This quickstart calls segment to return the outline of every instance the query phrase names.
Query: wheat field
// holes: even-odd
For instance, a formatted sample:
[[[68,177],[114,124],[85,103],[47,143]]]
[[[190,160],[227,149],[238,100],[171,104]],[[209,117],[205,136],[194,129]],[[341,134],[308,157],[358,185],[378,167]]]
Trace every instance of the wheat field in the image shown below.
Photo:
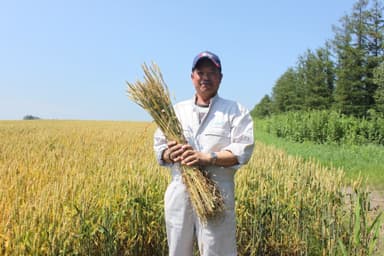
[[[152,147],[152,137],[156,126],[152,123],[85,121],[0,121],[0,255],[167,255],[167,249],[163,209],[163,195],[170,177],[167,169],[157,166]],[[251,162],[236,173],[236,189],[237,235],[239,255],[375,255],[378,231],[380,226],[380,215],[374,216],[369,215],[369,195],[358,180],[346,185],[342,171],[325,168],[313,161],[309,162],[288,156],[282,151],[257,143]],[[351,187],[351,193],[342,192],[345,186]]]

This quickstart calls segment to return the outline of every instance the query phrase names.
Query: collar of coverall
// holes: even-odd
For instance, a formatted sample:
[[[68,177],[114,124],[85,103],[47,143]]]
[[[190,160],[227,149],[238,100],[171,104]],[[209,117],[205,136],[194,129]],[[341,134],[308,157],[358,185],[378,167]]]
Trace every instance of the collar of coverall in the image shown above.
[[[219,98],[219,96],[217,92],[216,95],[211,98],[210,101],[209,107],[213,105],[212,104]],[[195,104],[197,107],[196,101],[197,103],[197,95],[195,94],[192,100],[194,102],[194,106]]]

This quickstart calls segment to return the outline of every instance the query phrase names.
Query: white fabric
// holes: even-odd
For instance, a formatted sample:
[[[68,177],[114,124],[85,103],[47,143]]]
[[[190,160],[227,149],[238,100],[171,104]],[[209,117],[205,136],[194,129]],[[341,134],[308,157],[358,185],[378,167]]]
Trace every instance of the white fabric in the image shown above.
[[[209,166],[205,168],[208,172],[210,177],[216,182],[224,198],[226,208],[225,215],[217,220],[209,221],[207,225],[202,225],[194,212],[180,174],[180,164],[169,165],[172,175],[172,180],[165,193],[165,213],[167,234],[169,249],[169,255],[192,255],[193,240],[196,235],[201,256],[216,256],[236,255],[236,227],[234,205],[234,179],[235,171],[242,165],[248,162],[254,148],[253,123],[248,110],[236,102],[223,99],[216,95],[212,100],[207,114],[199,125],[198,111],[193,99],[181,102],[175,105],[175,111],[183,127],[184,134],[189,144],[195,149],[202,152],[217,152],[225,150],[231,151],[238,159],[239,165],[226,168],[215,166]],[[167,165],[161,159],[162,152],[167,146],[167,141],[160,130],[157,130],[154,137],[154,147],[158,162],[162,165]]]

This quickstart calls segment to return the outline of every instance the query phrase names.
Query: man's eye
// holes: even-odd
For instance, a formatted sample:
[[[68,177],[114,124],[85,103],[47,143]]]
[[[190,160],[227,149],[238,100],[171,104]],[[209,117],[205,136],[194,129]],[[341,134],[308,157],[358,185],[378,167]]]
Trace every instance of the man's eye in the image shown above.
[[[212,77],[216,75],[218,73],[216,72],[212,72],[214,71],[209,72],[205,72],[199,71],[197,73],[199,77],[202,77],[206,75],[208,77]]]

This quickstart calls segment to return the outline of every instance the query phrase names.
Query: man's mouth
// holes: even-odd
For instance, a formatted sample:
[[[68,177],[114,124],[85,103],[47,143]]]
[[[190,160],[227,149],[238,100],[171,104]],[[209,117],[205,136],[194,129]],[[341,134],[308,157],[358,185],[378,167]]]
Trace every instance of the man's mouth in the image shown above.
[[[200,83],[200,85],[209,86],[210,86],[213,84],[209,81],[204,81]]]

